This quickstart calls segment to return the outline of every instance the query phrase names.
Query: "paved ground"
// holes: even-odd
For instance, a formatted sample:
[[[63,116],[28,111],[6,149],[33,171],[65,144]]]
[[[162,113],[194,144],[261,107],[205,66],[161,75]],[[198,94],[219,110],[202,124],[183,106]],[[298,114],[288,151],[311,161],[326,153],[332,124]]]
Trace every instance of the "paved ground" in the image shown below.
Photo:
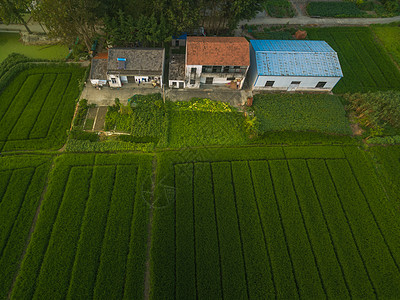
[[[100,90],[95,88],[88,82],[81,95],[81,99],[87,99],[89,104],[95,104],[99,106],[105,106],[114,104],[115,98],[119,98],[121,103],[126,104],[129,98],[136,94],[143,94],[162,93],[160,88],[147,87],[139,86],[136,84],[127,84],[122,87],[118,89],[112,89],[108,87],[105,87]]]

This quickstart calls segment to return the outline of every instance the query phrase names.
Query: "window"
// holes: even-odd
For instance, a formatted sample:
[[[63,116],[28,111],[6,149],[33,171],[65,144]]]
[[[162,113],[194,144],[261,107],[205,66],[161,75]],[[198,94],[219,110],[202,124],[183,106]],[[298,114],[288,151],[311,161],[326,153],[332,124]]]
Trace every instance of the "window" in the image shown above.
[[[323,88],[326,84],[328,82],[318,82],[316,86],[316,88]]]
[[[116,84],[116,79],[115,78],[111,78],[111,82],[114,84]]]
[[[228,77],[227,79],[228,81],[232,81],[235,80],[235,77]]]
[[[195,80],[193,79],[191,79],[190,82],[191,85],[194,85],[195,84]]]
[[[223,71],[224,73],[228,73],[229,71],[229,66],[224,66]]]
[[[268,81],[265,83],[265,87],[272,87],[274,85],[275,81]]]
[[[175,88],[177,84],[177,82],[173,81],[175,82],[172,82],[172,84]]]
[[[191,72],[192,76],[194,74],[196,74],[196,68],[191,68]]]
[[[202,68],[202,72],[205,73],[211,73],[212,71],[212,66],[203,66]]]
[[[222,66],[213,66],[212,71],[212,73],[221,73],[222,69]]]
[[[302,82],[300,81],[292,81],[291,84],[294,85],[298,85]]]
[[[212,84],[213,82],[213,77],[206,77],[206,82],[204,83],[208,84]]]

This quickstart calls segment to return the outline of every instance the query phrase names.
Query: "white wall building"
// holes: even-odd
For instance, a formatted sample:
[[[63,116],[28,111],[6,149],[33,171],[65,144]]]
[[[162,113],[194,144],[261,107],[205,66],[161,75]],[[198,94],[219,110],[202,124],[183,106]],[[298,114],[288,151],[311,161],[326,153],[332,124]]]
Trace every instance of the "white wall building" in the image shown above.
[[[250,55],[251,65],[248,77],[251,86],[253,90],[282,90],[293,91],[297,90],[330,91],[343,76],[337,53],[324,41],[296,40],[250,40]]]
[[[242,37],[188,37],[186,46],[185,71],[185,83],[187,88],[198,88],[202,85],[210,85],[219,86],[232,85],[236,88],[241,89],[243,85],[250,63],[249,49],[249,45],[246,39]]]

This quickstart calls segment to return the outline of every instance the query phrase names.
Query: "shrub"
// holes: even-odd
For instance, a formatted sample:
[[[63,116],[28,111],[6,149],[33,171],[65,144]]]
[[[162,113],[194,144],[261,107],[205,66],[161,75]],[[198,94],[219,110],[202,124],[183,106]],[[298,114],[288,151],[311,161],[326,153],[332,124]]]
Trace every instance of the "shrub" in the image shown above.
[[[366,15],[366,13],[360,10],[354,2],[310,2],[307,6],[307,11],[310,16],[332,17],[336,17],[340,18],[345,17],[362,17]]]
[[[99,140],[99,137],[97,133],[93,132],[88,132],[77,129],[72,129],[70,133],[70,139],[83,140],[88,140],[92,142],[95,142]]]

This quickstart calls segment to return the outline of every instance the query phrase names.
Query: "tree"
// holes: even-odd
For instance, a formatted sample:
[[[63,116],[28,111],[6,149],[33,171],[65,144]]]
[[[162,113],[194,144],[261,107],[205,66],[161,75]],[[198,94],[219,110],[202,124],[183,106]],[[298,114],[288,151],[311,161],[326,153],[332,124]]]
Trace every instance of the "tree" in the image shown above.
[[[77,37],[82,40],[89,51],[96,35],[100,20],[98,12],[100,3],[96,0],[41,0],[35,8],[34,13],[34,17],[48,28],[50,35],[61,39],[64,43],[69,44],[73,43]]]
[[[15,21],[24,25],[29,34],[31,34],[32,33],[28,26],[23,17],[23,14],[29,11],[30,5],[32,1],[28,0],[0,0],[0,17],[6,24],[10,24],[11,22],[15,22]]]

